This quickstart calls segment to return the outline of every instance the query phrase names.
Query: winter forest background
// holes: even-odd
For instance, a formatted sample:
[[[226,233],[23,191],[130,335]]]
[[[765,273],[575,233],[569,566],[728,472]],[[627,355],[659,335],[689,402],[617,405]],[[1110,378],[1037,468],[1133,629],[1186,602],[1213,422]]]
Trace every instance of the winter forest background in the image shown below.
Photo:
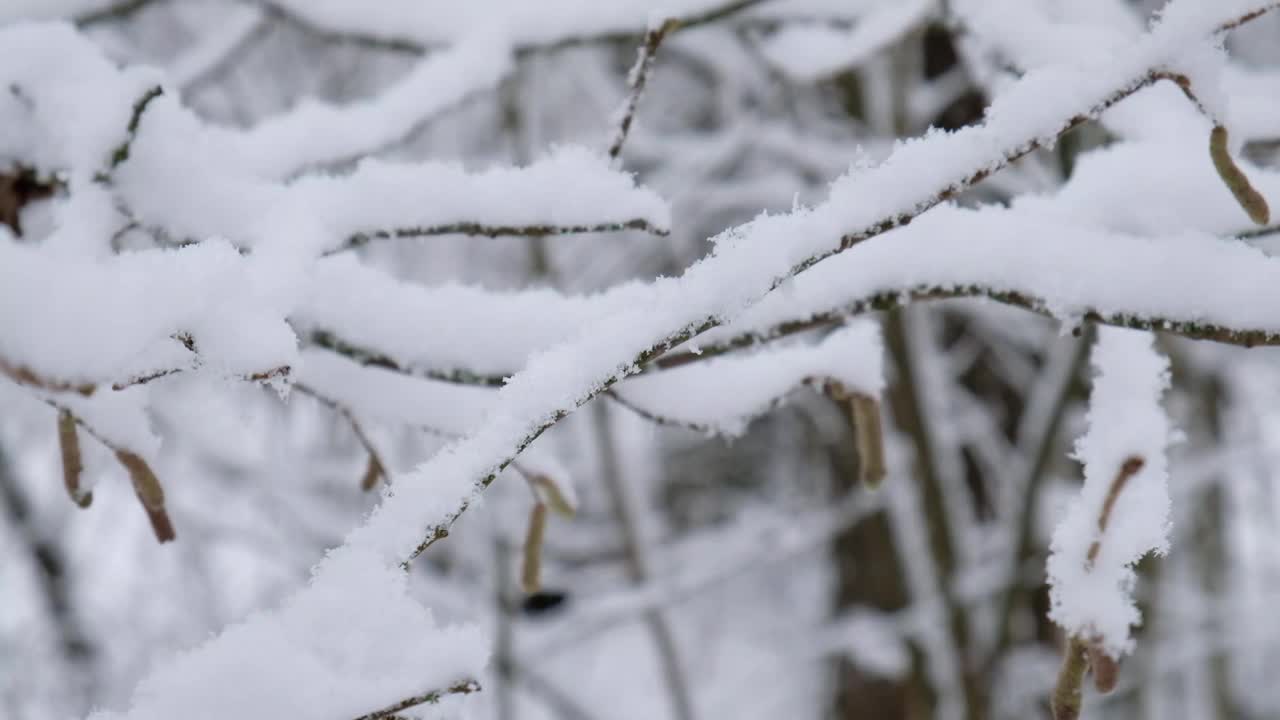
[[[765,718],[1035,718],[1222,718],[1280,717],[1278,458],[1280,437],[1280,266],[1267,202],[1280,201],[1280,12],[1258,0],[777,0],[0,0],[0,717],[24,720],[491,718],[579,720]]]

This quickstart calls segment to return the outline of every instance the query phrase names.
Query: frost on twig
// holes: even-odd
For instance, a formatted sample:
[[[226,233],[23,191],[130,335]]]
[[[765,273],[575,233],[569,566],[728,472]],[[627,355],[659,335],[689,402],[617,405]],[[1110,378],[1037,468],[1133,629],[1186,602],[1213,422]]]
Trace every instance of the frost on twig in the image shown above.
[[[297,382],[292,387],[296,391],[314,398],[324,405],[332,409],[344,418],[350,426],[354,435],[369,457],[360,484],[361,490],[368,491],[373,489],[383,480],[389,477],[386,463],[383,460],[381,454],[351,407],[305,383]]]
[[[628,80],[630,91],[618,115],[617,126],[614,138],[607,153],[612,160],[619,156],[628,135],[651,71],[652,65],[658,49],[668,33],[678,28],[680,24],[677,19],[667,19],[659,23],[652,24],[646,33],[637,53],[637,59],[629,73]]]
[[[108,180],[110,172],[129,159],[132,145],[135,139],[144,113],[153,100],[162,95],[164,91],[160,86],[153,86],[146,91],[134,104],[127,127],[126,138],[112,151],[107,172],[99,176],[99,180]]]
[[[441,690],[435,690],[410,697],[381,709],[359,716],[353,720],[382,720],[395,717],[398,712],[422,705],[439,703],[442,698],[449,695],[464,695],[479,692],[481,688],[480,684],[473,680],[466,680]]]
[[[1048,566],[1051,605],[1050,616],[1070,636],[1069,644],[1053,700],[1057,720],[1078,717],[1084,674],[1092,666],[1098,690],[1106,691],[1115,685],[1116,661],[1132,648],[1131,628],[1142,620],[1131,593],[1137,579],[1132,566],[1149,552],[1163,553],[1167,547],[1170,509],[1165,452],[1172,431],[1159,401],[1169,381],[1167,360],[1153,349],[1150,335],[1103,327],[1092,357],[1097,372],[1090,400],[1087,433],[1077,442],[1076,455],[1084,464],[1086,483],[1054,532]]]

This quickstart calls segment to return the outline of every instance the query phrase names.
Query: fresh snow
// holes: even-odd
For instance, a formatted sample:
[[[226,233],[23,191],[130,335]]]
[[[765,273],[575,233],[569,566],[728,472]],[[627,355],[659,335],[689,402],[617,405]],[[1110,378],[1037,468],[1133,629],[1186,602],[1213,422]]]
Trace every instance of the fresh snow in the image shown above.
[[[1076,445],[1076,457],[1084,464],[1085,482],[1078,498],[1070,505],[1054,531],[1047,568],[1051,602],[1050,617],[1072,635],[1100,643],[1109,655],[1116,658],[1132,650],[1131,628],[1142,620],[1132,593],[1136,580],[1132,565],[1148,553],[1167,551],[1170,511],[1166,450],[1172,431],[1160,400],[1169,383],[1168,361],[1154,350],[1150,334],[1102,327],[1092,356],[1096,374],[1090,398],[1088,429]],[[1144,464],[1118,491],[1104,531],[1099,530],[1100,516],[1122,465],[1135,456]],[[1095,560],[1088,559],[1094,542],[1100,543]]]

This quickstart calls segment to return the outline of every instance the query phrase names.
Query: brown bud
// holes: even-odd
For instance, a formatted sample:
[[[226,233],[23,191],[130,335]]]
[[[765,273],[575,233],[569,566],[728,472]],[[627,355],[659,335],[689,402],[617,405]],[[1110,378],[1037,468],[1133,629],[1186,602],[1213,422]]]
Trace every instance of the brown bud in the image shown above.
[[[853,393],[849,398],[849,405],[852,416],[860,468],[860,478],[864,486],[873,489],[878,487],[886,475],[885,455],[879,403],[874,397],[859,393]]]
[[[1118,661],[1108,655],[1097,641],[1089,642],[1088,649],[1089,662],[1096,689],[1101,693],[1106,694],[1115,689],[1118,679]]]
[[[74,416],[68,410],[60,410],[58,414],[58,434],[63,471],[65,488],[72,501],[81,508],[89,508],[93,499],[92,493],[81,489],[80,482],[83,469],[82,455]]]
[[[1218,174],[1237,201],[1255,224],[1266,225],[1269,221],[1269,208],[1265,198],[1253,187],[1248,178],[1235,162],[1228,149],[1228,134],[1226,128],[1220,125],[1213,128],[1210,139],[1210,154]]]
[[[523,590],[527,593],[537,592],[540,588],[541,552],[547,515],[547,506],[539,501],[532,508],[524,547],[521,580]]]
[[[377,455],[369,452],[367,465],[361,481],[361,489],[365,491],[369,491],[373,489],[385,475],[385,471]]]
[[[174,540],[176,535],[164,506],[164,493],[159,481],[147,463],[138,455],[128,450],[117,449],[115,453],[117,459],[129,474],[136,494],[147,513],[158,541],[162,543]]]

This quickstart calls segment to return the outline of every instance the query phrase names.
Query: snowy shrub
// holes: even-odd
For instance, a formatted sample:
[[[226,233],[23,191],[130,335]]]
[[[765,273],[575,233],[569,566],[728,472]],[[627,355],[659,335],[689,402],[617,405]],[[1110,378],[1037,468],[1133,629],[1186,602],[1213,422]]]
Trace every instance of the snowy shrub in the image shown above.
[[[492,511],[523,540],[522,589],[541,590],[546,534],[581,509],[564,443],[549,439],[563,420],[588,403],[610,402],[654,423],[735,438],[807,387],[828,399],[849,419],[868,505],[882,502],[899,520],[900,555],[962,556],[967,537],[960,529],[938,555],[938,530],[900,521],[913,499],[905,440],[881,425],[887,383],[902,382],[902,332],[885,332],[872,314],[930,300],[979,297],[1054,319],[1065,335],[1098,326],[1086,431],[1075,446],[1085,484],[1057,521],[1048,562],[1052,619],[1067,635],[1066,659],[1052,696],[1059,719],[1079,714],[1086,671],[1108,691],[1141,623],[1134,566],[1146,553],[1170,551],[1169,419],[1162,405],[1171,373],[1152,331],[1245,346],[1280,343],[1280,268],[1247,238],[1271,231],[1268,201],[1280,197],[1280,176],[1240,154],[1245,143],[1275,136],[1275,77],[1243,68],[1223,48],[1225,34],[1276,7],[1262,0],[1174,1],[1146,28],[1122,2],[1085,3],[1097,13],[1045,2],[872,2],[673,0],[657,11],[644,0],[437,3],[312,0],[203,4],[221,23],[160,68],[128,57],[116,27],[156,2],[0,1],[0,397],[57,435],[62,483],[75,506],[124,515],[115,480],[128,480],[157,541],[198,545],[209,531],[201,518],[253,513],[199,494],[200,465],[299,474],[287,448],[262,443],[263,415],[311,402],[350,431],[363,457],[357,484],[380,499],[283,599],[154,666],[120,712],[94,711],[89,718],[388,718],[441,706],[464,713],[491,661],[487,632],[461,612],[439,617],[407,571],[426,562],[462,517]],[[447,266],[425,283],[396,249],[439,239],[550,244],[619,235],[635,243],[671,243],[683,217],[647,179],[655,142],[637,127],[666,51],[707,54],[697,62],[714,69],[721,25],[736,22],[770,72],[790,83],[817,83],[874,59],[916,28],[940,18],[952,24],[974,72],[991,71],[992,99],[979,121],[813,164],[828,190],[718,231],[700,259],[659,276],[573,292],[552,286],[501,290],[449,279]],[[604,131],[528,148],[520,162],[482,165],[407,151],[431,122],[510,87],[532,55],[620,38],[637,52],[619,108]],[[310,35],[408,57],[396,78],[368,97],[334,102],[303,98],[239,124],[210,121],[190,100],[272,22],[287,22]],[[978,712],[966,652],[902,621],[863,612],[831,633],[842,653],[888,677],[907,672],[906,640],[929,649],[928,672],[944,699]],[[1083,157],[1062,187],[1015,185],[1008,202],[984,202],[967,191],[1051,149],[1075,127],[1102,126],[1117,140]],[[1029,486],[995,488],[1010,519],[994,536],[1013,549],[984,574],[1013,577],[1037,507]],[[427,432],[437,445],[406,470],[396,432]],[[693,196],[712,204],[714,176],[682,178],[672,158],[652,175],[698,186]],[[928,416],[932,402],[927,357],[907,381],[922,389],[905,403]],[[1008,608],[985,620],[994,659],[1009,649]],[[913,592],[951,602],[963,594],[941,566],[942,590],[913,575]],[[640,551],[642,527],[627,530],[631,575],[640,582],[654,569]],[[713,164],[705,147],[669,151],[695,169]],[[1001,476],[1044,475],[1026,454],[1010,461]],[[742,128],[746,144],[773,143],[768,127]],[[749,188],[734,188],[733,203],[752,205]],[[495,509],[474,509],[492,492]]]

